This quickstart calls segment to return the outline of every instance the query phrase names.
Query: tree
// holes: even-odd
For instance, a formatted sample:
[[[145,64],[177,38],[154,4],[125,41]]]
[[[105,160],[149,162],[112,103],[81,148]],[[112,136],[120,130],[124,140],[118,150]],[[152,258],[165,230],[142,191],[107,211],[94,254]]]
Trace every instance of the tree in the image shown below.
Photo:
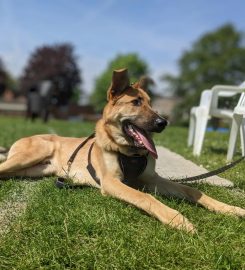
[[[13,90],[11,91],[15,91],[16,89],[16,81],[6,69],[2,60],[1,58],[0,60],[0,95],[2,95],[7,88]]]
[[[21,79],[21,89],[25,92],[29,90],[33,85],[37,85],[40,81],[45,80],[51,80],[54,86],[55,91],[55,95],[57,98],[60,105],[66,105],[69,100],[75,95],[77,94],[77,87],[81,82],[80,71],[77,64],[77,59],[74,53],[74,49],[72,45],[68,44],[59,44],[51,46],[46,45],[38,48],[33,52],[24,71],[24,73]]]
[[[131,82],[135,82],[138,81],[141,76],[146,75],[147,75],[149,71],[146,62],[139,57],[136,53],[129,53],[131,54],[120,55],[116,56],[111,62],[109,62],[107,69],[97,78],[95,83],[95,87],[91,96],[91,102],[95,107],[96,111],[101,111],[105,105],[106,103],[106,92],[110,85],[112,73],[113,70],[123,68],[128,68],[130,79],[131,77]]]
[[[4,67],[3,61],[0,58],[0,95],[2,95],[5,90],[6,86],[6,77],[7,75],[5,70]]]
[[[228,24],[219,28],[213,32],[207,33],[194,43],[192,47],[189,51],[184,52],[178,62],[180,72],[178,76],[167,75],[163,76],[163,80],[167,81],[174,94],[183,98],[183,102],[176,108],[176,116],[178,119],[183,118],[183,115],[188,115],[191,107],[198,104],[200,97],[201,91],[209,88],[216,84],[233,84],[238,85],[245,77],[245,49],[243,46],[243,33],[238,32],[232,25]]]

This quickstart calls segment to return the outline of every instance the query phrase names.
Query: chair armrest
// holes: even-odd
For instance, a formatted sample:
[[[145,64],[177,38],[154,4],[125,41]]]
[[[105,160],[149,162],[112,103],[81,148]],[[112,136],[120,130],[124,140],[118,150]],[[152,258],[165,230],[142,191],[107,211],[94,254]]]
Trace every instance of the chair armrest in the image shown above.
[[[211,104],[211,108],[217,108],[218,104],[218,98],[221,97],[231,97],[237,94],[241,93],[245,91],[245,88],[240,86],[226,85],[216,85],[211,89],[212,91],[212,97]]]
[[[207,90],[202,91],[200,101],[199,106],[204,106],[209,108],[211,103],[212,91],[209,89],[205,89]]]
[[[218,93],[219,96],[226,97],[230,97],[235,95],[239,93],[242,93],[245,89],[245,87],[229,85],[215,85],[212,89],[213,93]]]

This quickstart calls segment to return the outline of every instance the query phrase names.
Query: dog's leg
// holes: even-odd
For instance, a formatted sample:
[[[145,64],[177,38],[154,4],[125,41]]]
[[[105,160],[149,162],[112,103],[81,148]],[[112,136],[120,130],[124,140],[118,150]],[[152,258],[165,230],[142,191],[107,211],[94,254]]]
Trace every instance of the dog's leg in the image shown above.
[[[39,164],[23,169],[19,170],[0,174],[0,180],[6,180],[12,177],[35,177],[33,178],[39,177],[55,175],[56,174],[56,170],[54,166],[51,165],[53,164]]]
[[[170,208],[159,201],[149,194],[144,193],[127,186],[118,180],[111,177],[103,178],[102,189],[102,193],[107,194],[120,199],[129,203],[145,211],[149,214],[159,219],[162,223],[170,225],[172,227],[185,230],[194,233],[195,231],[194,227],[182,214],[175,210]]]
[[[15,172],[35,165],[42,161],[46,158],[52,155],[54,146],[51,143],[38,138],[32,139],[34,138],[25,138],[16,142],[11,148],[9,152],[8,157],[6,161],[0,164],[0,174],[6,174],[9,172]]]
[[[192,202],[197,203],[212,211],[217,212],[235,215],[242,217],[245,217],[245,210],[239,207],[233,206],[227,204],[214,199],[208,196],[202,192],[194,188],[171,181],[163,178],[156,174],[152,175],[154,176],[149,177],[149,176],[142,179],[144,183],[146,188],[153,192],[156,191],[163,195],[170,196],[174,196],[186,199]]]
[[[4,162],[0,164],[0,175],[8,175],[8,173],[10,173],[20,171],[23,169],[31,167],[36,164],[40,162],[47,157],[45,153],[38,153],[38,152],[34,155],[33,155],[29,152],[25,152],[27,153],[18,153],[14,154],[11,158],[8,159]]]

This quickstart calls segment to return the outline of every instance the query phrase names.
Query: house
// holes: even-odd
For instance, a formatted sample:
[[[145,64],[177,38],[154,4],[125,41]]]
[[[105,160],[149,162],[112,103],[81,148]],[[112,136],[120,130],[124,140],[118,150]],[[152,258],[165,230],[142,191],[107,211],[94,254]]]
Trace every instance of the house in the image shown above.
[[[13,91],[9,90],[10,89],[5,89],[2,96],[0,100],[0,113],[3,115],[13,115],[24,116],[26,113],[26,98],[23,96],[15,97]]]
[[[153,109],[159,113],[159,114],[164,116],[170,120],[173,120],[173,113],[174,109],[176,106],[181,100],[181,98],[177,97],[167,97],[156,95],[158,96],[153,97],[152,104]]]

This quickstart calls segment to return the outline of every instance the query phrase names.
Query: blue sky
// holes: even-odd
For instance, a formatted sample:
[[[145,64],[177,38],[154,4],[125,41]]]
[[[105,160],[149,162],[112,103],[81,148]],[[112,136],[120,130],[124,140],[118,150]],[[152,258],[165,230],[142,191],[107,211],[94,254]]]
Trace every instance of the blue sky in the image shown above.
[[[7,69],[16,76],[20,75],[27,62],[29,55],[38,46],[45,44],[53,44],[59,42],[70,42],[74,44],[79,60],[79,65],[82,71],[85,91],[91,92],[94,80],[106,67],[108,62],[119,53],[138,52],[140,56],[148,62],[152,76],[156,80],[158,88],[162,87],[158,77],[164,73],[177,73],[177,60],[183,51],[190,48],[191,44],[205,32],[210,31],[228,22],[233,23],[239,31],[245,31],[245,21],[244,17],[245,5],[245,0],[220,1],[204,0],[130,0],[119,1],[112,0],[0,0],[0,56],[4,61]]]

